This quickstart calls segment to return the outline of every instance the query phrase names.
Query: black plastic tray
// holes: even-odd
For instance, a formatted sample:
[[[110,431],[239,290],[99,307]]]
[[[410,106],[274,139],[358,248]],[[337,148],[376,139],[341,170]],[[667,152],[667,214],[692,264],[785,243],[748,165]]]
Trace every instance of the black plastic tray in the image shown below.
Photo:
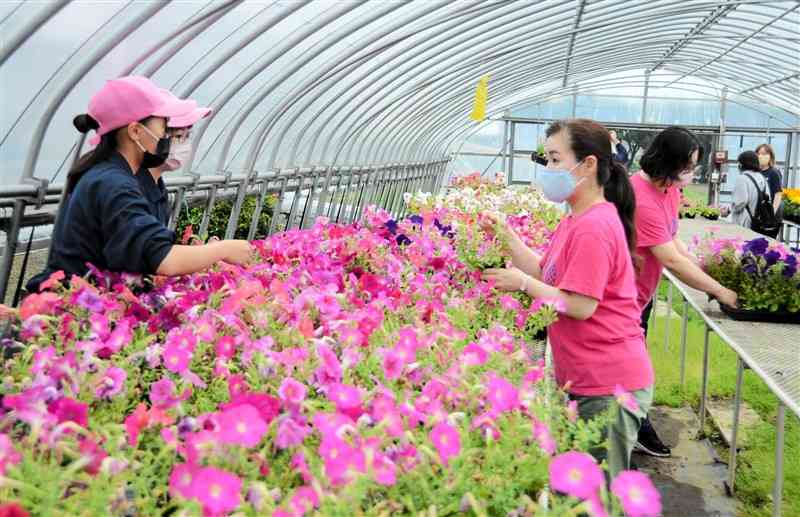
[[[738,321],[767,322],[771,323],[800,324],[800,312],[793,313],[784,311],[782,312],[775,312],[755,310],[748,310],[729,307],[723,304],[719,304],[722,311],[731,318]]]

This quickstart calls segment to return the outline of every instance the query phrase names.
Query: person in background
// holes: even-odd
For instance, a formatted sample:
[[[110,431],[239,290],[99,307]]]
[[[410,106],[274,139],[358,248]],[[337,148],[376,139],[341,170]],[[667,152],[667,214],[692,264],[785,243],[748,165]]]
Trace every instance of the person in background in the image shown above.
[[[760,172],[766,177],[770,192],[771,200],[775,213],[780,215],[781,211],[783,195],[782,190],[782,175],[780,170],[776,168],[775,154],[771,145],[765,143],[758,146],[755,151],[758,156],[759,168]]]
[[[665,266],[685,284],[714,296],[722,303],[735,307],[737,300],[736,293],[724,287],[702,271],[684,243],[678,237],[678,212],[681,200],[681,188],[691,183],[702,148],[696,136],[685,128],[669,127],[657,135],[640,160],[642,170],[632,176],[631,181],[636,197],[636,221],[637,245],[634,255],[642,261],[637,277],[637,300],[641,310],[640,323],[646,338],[653,299]],[[672,451],[664,444],[647,417],[640,429],[635,451],[658,457],[669,457]]]
[[[737,179],[734,189],[732,208],[733,223],[750,229],[752,225],[752,217],[756,211],[760,193],[765,193],[769,197],[769,187],[767,178],[761,171],[759,156],[754,151],[745,151],[739,155],[737,160],[740,173]]]
[[[628,152],[624,146],[620,141],[617,136],[616,131],[612,130],[608,133],[610,134],[610,139],[612,158],[622,164],[627,166],[627,164],[629,157]]]
[[[567,202],[571,209],[556,229],[548,252],[541,257],[527,247],[513,230],[493,216],[487,216],[486,229],[499,228],[509,244],[514,268],[486,270],[485,275],[501,291],[521,291],[534,298],[556,299],[565,307],[557,321],[548,328],[558,385],[568,389],[570,398],[576,401],[580,418],[589,419],[601,414],[614,404],[615,396],[622,389],[630,393],[631,402],[621,405],[608,427],[608,449],[591,451],[598,461],[607,460],[611,479],[630,466],[630,457],[640,426],[652,401],[653,368],[645,346],[636,294],[635,272],[632,258],[636,236],[634,221],[635,199],[626,170],[620,162],[612,159],[608,130],[592,120],[577,119],[555,122],[548,127],[546,144],[547,168],[539,172],[538,180],[546,197],[556,203]]]
[[[163,173],[180,169],[183,165],[187,163],[192,151],[191,132],[192,126],[198,121],[208,116],[212,110],[206,107],[199,107],[195,101],[189,99],[187,110],[181,114],[167,119],[167,129],[171,142],[169,157],[161,166],[137,172],[136,177],[140,187],[151,208],[151,213],[165,226],[169,224],[170,216],[170,210],[168,194],[162,177]],[[167,90],[160,90],[167,101],[175,101],[180,100]]]
[[[45,270],[31,279],[26,286],[29,293],[37,292],[41,283],[54,272],[64,271],[68,278],[73,275],[84,276],[89,270],[88,263],[102,270],[173,276],[202,271],[219,262],[244,263],[252,257],[252,249],[248,241],[228,240],[201,246],[174,245],[175,234],[154,217],[135,177],[136,170],[159,168],[169,157],[170,139],[167,133],[167,119],[187,112],[185,102],[166,100],[156,85],[146,78],[130,76],[108,81],[90,100],[88,113],[76,116],[73,123],[78,130],[84,133],[94,129],[97,134],[92,140],[96,147],[81,157],[68,173],[64,205],[52,237],[52,252]]]

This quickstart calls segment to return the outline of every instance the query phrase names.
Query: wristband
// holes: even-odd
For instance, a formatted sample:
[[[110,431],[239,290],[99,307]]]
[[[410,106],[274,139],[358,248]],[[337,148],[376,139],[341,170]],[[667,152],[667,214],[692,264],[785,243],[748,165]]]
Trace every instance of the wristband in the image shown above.
[[[527,281],[528,277],[527,275],[523,275],[523,277],[521,285],[519,289],[520,292],[528,294],[527,293]]]

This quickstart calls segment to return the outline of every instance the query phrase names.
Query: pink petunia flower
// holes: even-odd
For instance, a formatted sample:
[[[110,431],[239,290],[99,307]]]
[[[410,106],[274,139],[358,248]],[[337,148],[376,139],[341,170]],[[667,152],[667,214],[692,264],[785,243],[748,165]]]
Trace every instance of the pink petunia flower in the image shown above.
[[[268,428],[267,424],[262,420],[258,411],[252,406],[245,404],[234,407],[225,411],[220,415],[219,420],[221,428],[219,432],[221,443],[241,445],[248,448],[254,447],[260,443]]]
[[[296,406],[301,404],[305,399],[307,390],[305,385],[288,376],[283,381],[278,391],[279,396],[284,403],[291,404]]]
[[[604,482],[604,475],[593,457],[587,453],[575,451],[571,451],[555,456],[551,461],[549,467],[549,477],[551,485],[557,491],[582,499],[588,499],[596,496]]]
[[[289,504],[296,514],[302,516],[311,511],[319,506],[319,497],[316,491],[311,486],[302,486],[297,489],[291,498]]]
[[[66,397],[62,397],[48,407],[48,411],[57,417],[58,423],[62,423],[67,421],[71,421],[85,428],[88,428],[88,405]]]
[[[268,425],[277,417],[280,411],[280,401],[276,398],[266,394],[249,392],[235,395],[229,403],[221,404],[220,407],[223,410],[228,410],[240,405],[246,404],[255,408],[258,412],[262,420]]]
[[[0,476],[4,475],[8,467],[18,464],[22,458],[20,454],[16,451],[10,438],[5,433],[0,433]]]
[[[405,366],[404,357],[394,349],[388,351],[384,354],[383,363],[384,376],[386,380],[395,380],[400,377]]]
[[[165,367],[170,371],[176,373],[183,373],[188,370],[191,359],[191,353],[188,349],[180,347],[171,343],[165,348],[163,358]]]
[[[514,410],[520,406],[518,391],[509,381],[503,378],[492,375],[487,385],[487,397],[494,411],[501,413]]]
[[[636,471],[622,471],[613,481],[611,485],[611,492],[621,500],[624,511],[630,517],[656,517],[660,515],[662,508],[660,494],[646,474]]]
[[[551,456],[555,454],[557,446],[548,426],[543,422],[538,421],[534,417],[533,430],[534,438],[536,439],[541,449],[547,454]]]
[[[234,356],[236,349],[236,343],[234,337],[230,336],[223,336],[219,338],[215,345],[215,351],[218,357],[225,359],[230,359]]]
[[[631,412],[639,412],[640,410],[639,406],[636,400],[632,394],[624,389],[621,385],[616,385],[614,391],[614,395],[619,405]]]
[[[446,467],[449,463],[449,459],[460,454],[461,446],[460,436],[457,429],[445,421],[434,426],[430,433],[430,438],[440,456],[442,462]]]
[[[396,484],[397,480],[397,467],[385,454],[377,453],[373,458],[372,468],[375,475],[375,482],[384,486],[392,486]]]
[[[192,491],[194,495],[201,503],[205,512],[215,514],[226,514],[234,510],[240,505],[241,499],[240,495],[242,482],[239,477],[226,471],[212,467],[208,467],[200,470],[193,480],[194,487]]]
[[[128,372],[120,368],[116,367],[109,367],[99,381],[95,390],[95,396],[99,398],[111,398],[123,391]]]
[[[359,391],[356,387],[344,384],[337,383],[332,385],[331,385],[328,391],[328,398],[335,404],[338,411],[345,412],[357,408],[361,405],[361,396]]]
[[[573,400],[568,402],[566,410],[567,417],[570,422],[575,423],[578,417],[578,406],[577,401]]]
[[[168,409],[189,398],[192,389],[188,388],[179,396],[176,395],[176,387],[171,379],[165,377],[152,384],[149,397],[154,406],[163,409]]]
[[[311,430],[307,425],[299,423],[293,418],[286,417],[281,419],[277,429],[275,443],[279,448],[284,449],[302,444],[306,437],[310,434]]]
[[[472,342],[466,346],[463,351],[463,362],[468,366],[484,365],[488,359],[488,352],[482,347],[476,343]]]

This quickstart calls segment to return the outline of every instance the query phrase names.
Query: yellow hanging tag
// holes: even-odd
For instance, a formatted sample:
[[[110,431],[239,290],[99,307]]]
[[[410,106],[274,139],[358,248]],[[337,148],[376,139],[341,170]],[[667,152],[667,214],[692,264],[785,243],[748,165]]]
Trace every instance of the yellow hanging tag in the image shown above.
[[[480,122],[486,119],[486,109],[488,98],[488,86],[489,76],[485,74],[479,81],[476,90],[473,110],[470,116],[471,119]]]

